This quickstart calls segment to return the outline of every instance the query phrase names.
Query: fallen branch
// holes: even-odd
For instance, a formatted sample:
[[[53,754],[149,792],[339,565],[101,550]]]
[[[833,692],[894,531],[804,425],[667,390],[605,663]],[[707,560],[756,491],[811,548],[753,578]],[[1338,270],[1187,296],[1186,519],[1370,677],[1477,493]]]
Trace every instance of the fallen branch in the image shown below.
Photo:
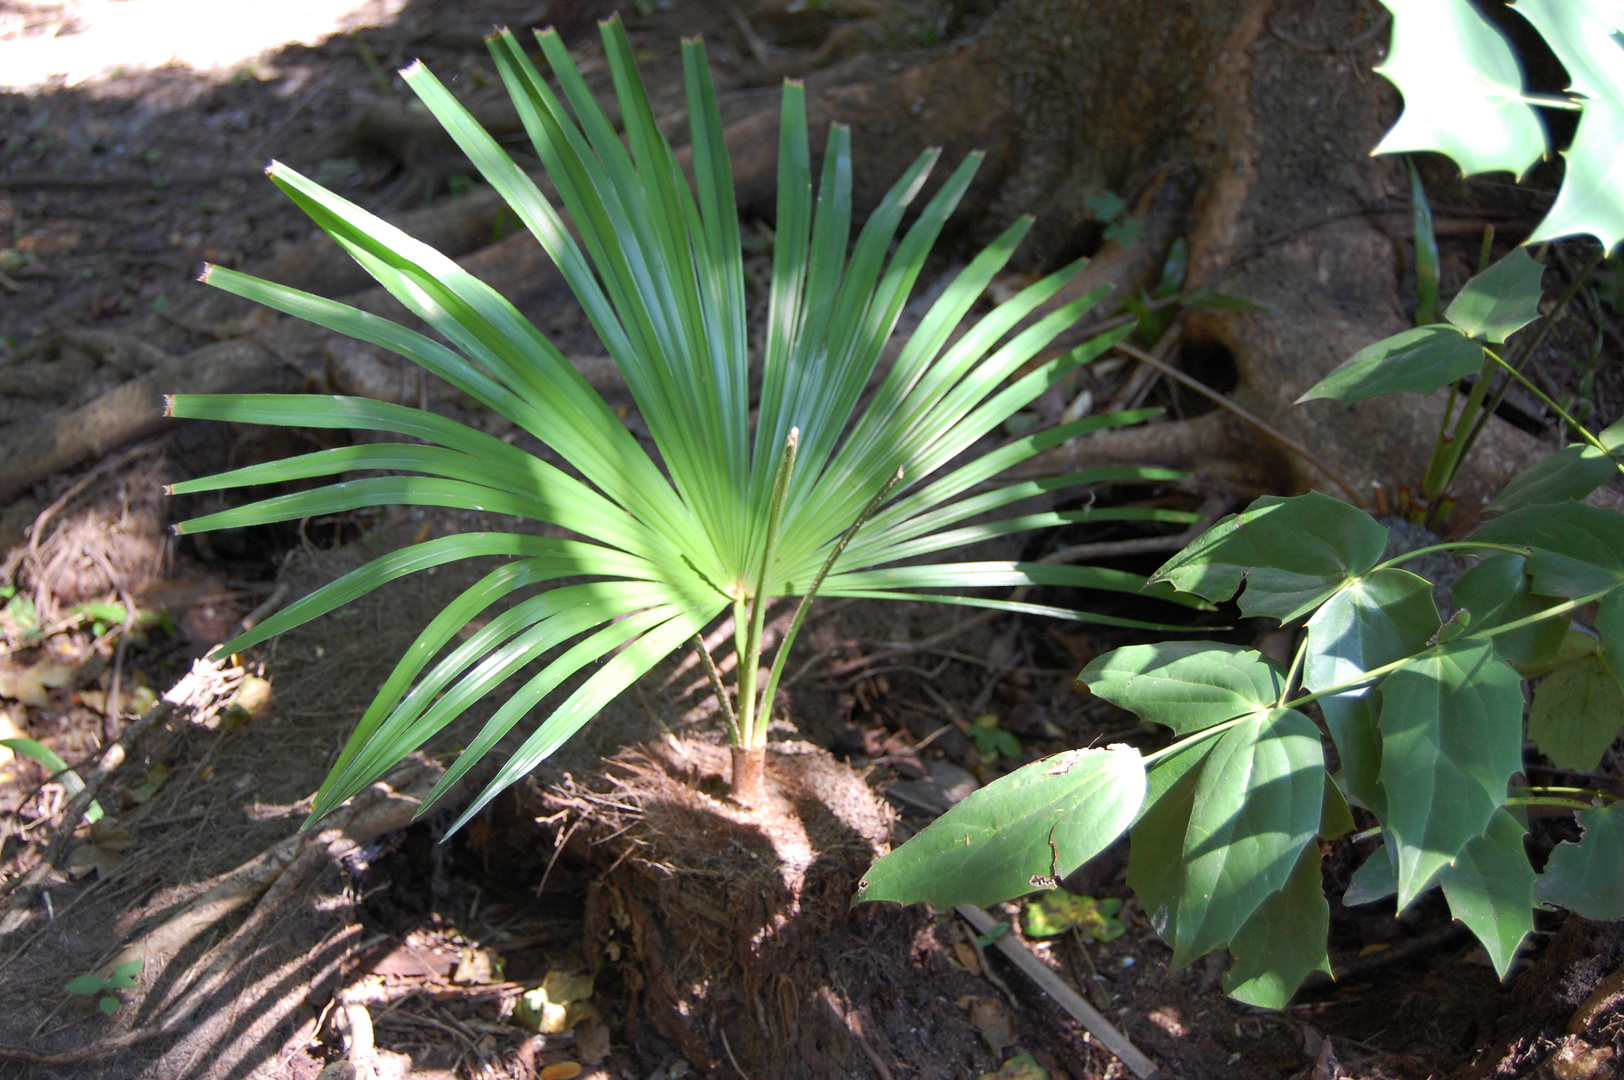
[[[994,944],[1023,972],[1068,1013],[1080,1022],[1102,1045],[1119,1059],[1139,1080],[1154,1080],[1161,1076],[1159,1067],[1091,1005],[1063,981],[1011,934],[1005,933],[995,939]],[[956,911],[984,935],[991,935],[997,927],[996,921],[978,906],[965,904],[956,906]]]

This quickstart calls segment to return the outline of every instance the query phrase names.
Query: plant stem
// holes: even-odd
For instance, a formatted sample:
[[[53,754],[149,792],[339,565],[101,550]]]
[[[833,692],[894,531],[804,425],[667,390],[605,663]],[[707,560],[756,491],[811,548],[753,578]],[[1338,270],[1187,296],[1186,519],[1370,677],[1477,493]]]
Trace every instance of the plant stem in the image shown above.
[[[1422,495],[1430,505],[1448,488],[1455,475],[1469,440],[1462,438],[1462,432],[1473,420],[1487,393],[1493,362],[1485,349],[1485,357],[1478,378],[1472,387],[1452,434],[1445,436],[1441,431],[1422,482]]]
[[[756,690],[765,614],[768,603],[766,592],[769,572],[776,552],[776,545],[799,441],[799,428],[792,428],[788,435],[771,494],[758,579],[749,599],[749,618],[743,646],[739,651],[739,665],[737,675],[739,724],[743,746],[750,748],[765,746],[768,725],[756,713]]]
[[[1551,797],[1507,798],[1505,805],[1510,806],[1553,806],[1584,810],[1591,810],[1596,808],[1591,804],[1574,800]]]
[[[1275,707],[1280,707],[1280,702],[1284,700],[1289,693],[1298,676],[1305,661],[1309,638],[1304,632],[1293,657]]]
[[[1606,248],[1599,248],[1586,261],[1574,279],[1559,297],[1553,308],[1526,347],[1520,348],[1516,363],[1511,366],[1519,373],[1541,343],[1556,319],[1565,309],[1606,255]],[[1498,407],[1510,385],[1510,381],[1506,379],[1499,388],[1495,396],[1476,419],[1462,450],[1462,456],[1475,443],[1488,419]]]
[[[1604,454],[1610,454],[1607,446],[1558,404],[1544,393],[1524,375],[1490,351],[1486,350],[1508,373],[1508,377],[1516,380],[1545,405],[1553,410],[1562,421],[1577,435]],[[1619,464],[1620,471],[1624,471],[1624,464]]]
[[[1461,541],[1436,544],[1415,549],[1378,564],[1370,573],[1389,568],[1424,555],[1442,551],[1466,549],[1492,550],[1527,556],[1533,551],[1530,547],[1470,541]]]
[[[1611,587],[1565,602],[1510,622],[1465,635],[1462,640],[1486,640],[1525,626],[1559,616],[1602,598],[1618,586]],[[1304,695],[1278,706],[1284,708],[1295,708],[1316,700],[1369,684],[1409,663],[1430,649],[1417,653],[1369,670],[1356,677]]]
[[[708,650],[701,633],[696,633],[694,639],[696,648],[704,667],[713,692],[728,724],[729,741],[731,745],[742,745],[741,733],[738,723],[738,718],[723,684],[720,672]]]
[[[809,610],[812,600],[836,561],[857,533],[904,478],[904,470],[900,469],[886,482],[844,534],[840,537],[823,565],[800,599],[789,627],[778,647],[763,695],[760,710],[761,716],[770,718],[772,706],[787,657]]]
[[[1174,756],[1190,746],[1225,732],[1258,713],[1252,712],[1219,723],[1195,733],[1143,757],[1143,764],[1147,770],[1159,761]]]

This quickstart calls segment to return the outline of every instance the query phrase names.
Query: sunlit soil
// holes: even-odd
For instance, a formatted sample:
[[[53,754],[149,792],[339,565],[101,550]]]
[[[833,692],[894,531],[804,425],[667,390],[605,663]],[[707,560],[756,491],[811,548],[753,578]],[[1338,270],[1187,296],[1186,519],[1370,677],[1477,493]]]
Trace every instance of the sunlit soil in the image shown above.
[[[59,3],[0,0],[0,89],[27,90],[55,84],[70,86],[104,82],[168,66],[182,67],[204,77],[231,78],[267,51],[296,43],[314,45],[335,34],[390,23],[405,6],[405,0],[68,0]]]

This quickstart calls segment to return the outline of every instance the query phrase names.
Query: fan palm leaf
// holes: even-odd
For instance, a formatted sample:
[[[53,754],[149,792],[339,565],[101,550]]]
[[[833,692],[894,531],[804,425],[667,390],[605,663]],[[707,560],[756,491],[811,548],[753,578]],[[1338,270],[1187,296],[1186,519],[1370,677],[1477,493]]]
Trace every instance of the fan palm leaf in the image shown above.
[[[814,189],[803,88],[784,84],[772,274],[753,427],[744,261],[728,156],[702,42],[683,43],[693,182],[657,125],[621,23],[612,18],[601,27],[623,131],[599,105],[555,32],[538,34],[551,84],[505,30],[488,42],[498,70],[563,206],[552,203],[427,69],[413,64],[402,76],[557,265],[625,381],[658,451],[649,453],[557,348],[504,299],[440,253],[278,162],[267,171],[274,182],[429,330],[422,333],[353,307],[217,267],[205,272],[207,283],[404,356],[512,422],[568,462],[564,470],[488,434],[429,412],[352,397],[174,395],[173,416],[390,433],[402,440],[325,450],[175,485],[177,494],[332,477],[336,482],[187,520],[180,531],[201,532],[390,504],[481,510],[547,523],[573,535],[562,540],[517,533],[473,533],[416,543],[343,575],[221,648],[235,652],[307,622],[399,577],[453,561],[492,555],[509,558],[434,616],[382,685],[317,795],[312,820],[340,804],[474,705],[540,664],[483,725],[434,792],[437,799],[563,684],[590,670],[509,757],[456,824],[542,760],[623,689],[731,609],[740,658],[737,711],[722,697],[735,745],[760,748],[785,653],[813,594],[951,603],[1130,626],[1160,625],[977,594],[971,590],[1033,584],[1138,593],[1144,579],[1118,570],[1014,562],[922,563],[917,559],[1009,533],[1076,521],[1190,521],[1189,514],[1132,508],[984,515],[1059,490],[1175,477],[1164,469],[1108,468],[981,490],[1000,473],[1065,440],[1149,417],[1149,410],[1093,417],[1018,439],[964,463],[958,461],[1020,409],[1128,333],[1126,327],[1054,357],[1044,352],[1103,298],[1099,290],[1038,316],[1081,267],[1080,261],[1038,281],[967,327],[965,321],[1033,224],[1018,220],[956,275],[931,305],[875,386],[876,371],[927,256],[982,160],[968,156],[903,227],[939,156],[925,152],[888,191],[853,240],[850,133],[834,125]],[[762,694],[756,686],[765,609],[782,596],[801,600]],[[499,612],[459,643],[459,633],[494,609]]]

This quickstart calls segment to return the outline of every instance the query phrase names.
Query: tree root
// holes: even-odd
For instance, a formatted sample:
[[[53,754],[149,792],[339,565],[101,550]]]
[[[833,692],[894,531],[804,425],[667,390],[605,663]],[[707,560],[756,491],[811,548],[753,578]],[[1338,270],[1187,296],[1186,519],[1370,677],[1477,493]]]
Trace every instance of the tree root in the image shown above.
[[[294,833],[217,880],[212,887],[127,945],[105,967],[136,959],[144,961],[142,980],[150,988],[177,954],[238,908],[254,905],[238,927],[173,980],[163,1000],[152,1005],[153,1018],[142,1026],[73,1051],[53,1054],[0,1046],[0,1058],[44,1064],[68,1064],[96,1059],[151,1039],[192,1029],[199,1009],[218,996],[238,973],[238,964],[255,941],[319,870],[380,836],[406,827],[441,773],[437,766],[413,762],[376,784],[337,815],[334,824],[318,833]]]

